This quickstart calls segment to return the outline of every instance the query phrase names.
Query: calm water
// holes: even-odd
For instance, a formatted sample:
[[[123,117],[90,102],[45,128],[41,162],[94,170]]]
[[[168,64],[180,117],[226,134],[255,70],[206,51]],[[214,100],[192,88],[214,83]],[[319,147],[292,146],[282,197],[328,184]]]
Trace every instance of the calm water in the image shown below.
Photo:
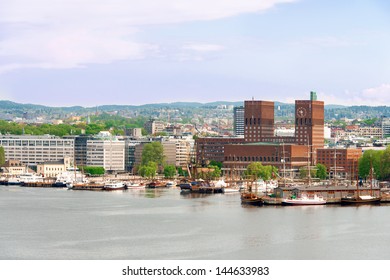
[[[179,189],[106,192],[70,191],[63,189],[40,189],[0,186],[0,259],[177,259],[375,259],[390,259],[390,252],[387,247],[390,242],[390,224],[389,220],[390,206],[366,206],[352,207],[330,206],[277,207],[241,207],[239,194],[223,194],[196,196],[190,195],[181,195]]]

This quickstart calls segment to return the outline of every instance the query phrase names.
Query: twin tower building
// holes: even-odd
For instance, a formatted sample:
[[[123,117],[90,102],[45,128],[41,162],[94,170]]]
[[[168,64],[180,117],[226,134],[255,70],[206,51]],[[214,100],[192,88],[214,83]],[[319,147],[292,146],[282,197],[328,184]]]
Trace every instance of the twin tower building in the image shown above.
[[[295,131],[294,136],[275,136],[275,122],[274,117],[275,107],[274,102],[250,100],[244,102],[243,120],[241,117],[241,126],[243,122],[244,134],[244,138],[201,138],[197,139],[197,162],[202,165],[205,161],[214,160],[223,162],[224,168],[225,176],[240,176],[240,173],[252,162],[260,162],[264,165],[273,165],[280,169],[294,171],[298,171],[300,167],[314,164],[316,149],[324,147],[324,101],[317,101],[316,93],[311,92],[310,100],[295,100],[295,114],[294,118],[295,126]]]

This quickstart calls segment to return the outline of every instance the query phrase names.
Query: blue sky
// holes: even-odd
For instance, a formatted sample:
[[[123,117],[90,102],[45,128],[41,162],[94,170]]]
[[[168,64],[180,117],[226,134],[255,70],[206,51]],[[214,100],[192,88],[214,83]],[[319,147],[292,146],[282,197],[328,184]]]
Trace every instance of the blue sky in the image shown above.
[[[228,101],[239,101],[251,99],[292,102],[296,99],[308,99],[310,91],[316,91],[320,99],[329,104],[356,105],[390,105],[390,1],[385,1],[259,0],[199,0],[195,1],[171,0],[0,0],[0,99],[56,106],[118,104],[138,104],[183,101],[206,102],[223,100]]]

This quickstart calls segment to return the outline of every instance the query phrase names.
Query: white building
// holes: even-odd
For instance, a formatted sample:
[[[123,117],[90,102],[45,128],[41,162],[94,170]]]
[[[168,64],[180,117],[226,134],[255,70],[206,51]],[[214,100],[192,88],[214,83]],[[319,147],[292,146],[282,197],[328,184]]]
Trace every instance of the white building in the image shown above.
[[[65,172],[71,165],[72,164],[70,158],[68,158],[68,157],[58,161],[50,161],[42,163],[37,165],[37,174],[41,174],[45,177],[56,177],[63,172]]]
[[[382,122],[381,124],[383,133],[383,137],[388,136],[390,135],[390,117],[383,117]]]
[[[102,140],[104,139],[96,140],[87,140],[87,160],[86,165],[91,166],[99,166],[104,167],[105,170],[120,171],[125,170],[125,141],[120,141],[114,138],[110,140]]]
[[[48,161],[58,161],[69,157],[73,163],[74,157],[74,139],[62,139],[56,136],[46,135],[42,136],[22,135],[0,135],[0,145],[4,147],[6,160],[19,160],[24,163],[30,165],[36,165]]]

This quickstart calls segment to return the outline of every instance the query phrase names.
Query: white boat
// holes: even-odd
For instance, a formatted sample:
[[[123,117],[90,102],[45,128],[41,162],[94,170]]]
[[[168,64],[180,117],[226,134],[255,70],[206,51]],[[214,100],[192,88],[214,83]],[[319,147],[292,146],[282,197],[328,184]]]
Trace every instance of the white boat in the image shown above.
[[[223,193],[227,194],[230,193],[238,193],[242,190],[240,188],[234,187],[224,187],[223,189]]]
[[[176,185],[176,183],[172,181],[168,181],[166,184],[166,187],[175,187]]]
[[[20,185],[21,183],[19,176],[14,176],[16,177],[12,177],[8,178],[7,183],[7,185]]]
[[[104,189],[107,190],[121,190],[125,189],[125,184],[122,182],[107,182],[106,184],[105,182]]]
[[[268,192],[272,192],[273,190],[274,189],[278,187],[278,182],[275,180],[264,181],[263,179],[259,179],[253,183],[252,188],[256,189],[258,191],[256,192],[261,192],[265,193]]]
[[[87,183],[87,180],[84,174],[81,173],[78,169],[79,168],[68,168],[67,171],[63,172],[58,175],[54,184],[52,185],[55,187],[65,187],[72,188],[73,185],[77,183]]]
[[[21,184],[32,183],[33,183],[43,182],[43,176],[41,174],[29,173],[26,173],[19,175],[19,179]]]
[[[282,205],[322,205],[326,204],[326,200],[324,200],[322,196],[319,196],[315,195],[312,197],[310,197],[306,194],[302,194],[301,197],[297,198],[292,197],[294,198],[283,199],[282,201]]]
[[[145,187],[145,185],[137,183],[131,182],[126,182],[125,184],[127,189],[144,189]]]

